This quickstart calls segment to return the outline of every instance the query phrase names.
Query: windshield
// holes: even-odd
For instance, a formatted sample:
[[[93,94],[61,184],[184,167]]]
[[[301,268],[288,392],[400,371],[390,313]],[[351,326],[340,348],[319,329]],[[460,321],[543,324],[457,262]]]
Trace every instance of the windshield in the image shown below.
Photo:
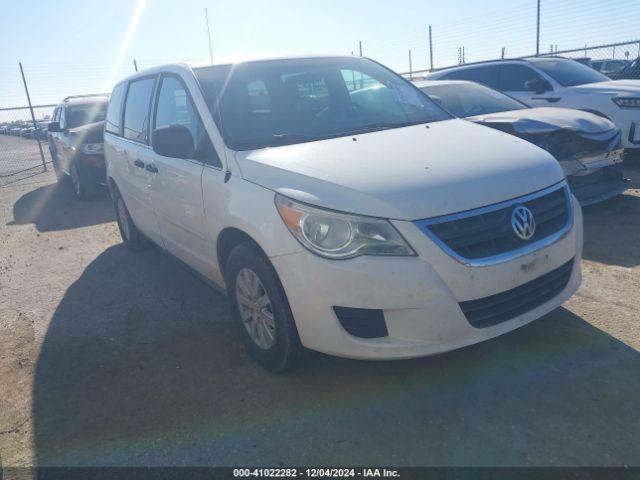
[[[452,117],[406,80],[371,60],[355,57],[351,58],[323,58],[262,61],[195,69],[195,73],[227,145],[234,150],[247,150],[305,142],[443,120]]]
[[[421,88],[430,98],[450,112],[459,117],[463,118],[471,116],[523,109],[528,107],[512,98],[499,92],[475,83],[444,83],[441,85],[429,85]]]
[[[574,86],[611,80],[607,76],[589,67],[578,62],[566,59],[555,59],[531,59],[531,62],[538,68],[547,74],[560,84],[564,86]]]
[[[108,105],[108,101],[97,103],[88,103],[70,106],[67,110],[67,117],[68,127],[72,129],[84,125],[105,120]]]

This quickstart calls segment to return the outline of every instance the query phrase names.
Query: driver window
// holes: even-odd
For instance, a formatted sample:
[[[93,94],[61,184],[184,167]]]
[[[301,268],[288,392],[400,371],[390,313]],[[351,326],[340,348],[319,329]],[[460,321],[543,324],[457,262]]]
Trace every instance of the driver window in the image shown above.
[[[64,130],[65,129],[67,128],[66,114],[65,112],[66,110],[64,106],[60,108],[60,116],[59,121],[60,129]]]
[[[533,92],[537,89],[533,86],[545,81],[539,74],[527,66],[526,65],[510,64],[505,65],[501,65],[499,72],[500,86],[499,90],[505,91],[522,92]]]
[[[196,110],[182,82],[173,76],[164,76],[162,81],[157,101],[154,129],[166,126],[181,125],[187,128],[190,132],[194,141],[195,152],[193,158],[220,166],[220,162],[215,152]]]

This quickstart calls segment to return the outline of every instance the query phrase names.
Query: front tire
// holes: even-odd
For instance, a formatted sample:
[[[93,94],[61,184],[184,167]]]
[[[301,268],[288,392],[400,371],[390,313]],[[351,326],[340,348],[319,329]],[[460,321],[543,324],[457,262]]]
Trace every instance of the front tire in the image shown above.
[[[52,161],[52,166],[58,183],[61,184],[66,180],[66,176],[59,166],[59,161],[57,155],[54,151],[50,149],[50,153]]]
[[[117,224],[124,244],[132,251],[140,251],[149,247],[151,243],[135,225],[130,215],[123,198],[119,191],[114,188],[113,197],[114,206],[116,213]]]
[[[249,243],[243,243],[233,249],[226,263],[225,277],[232,315],[245,345],[251,357],[267,370],[274,372],[283,372],[291,369],[299,364],[303,350],[286,295],[275,270],[266,257]]]
[[[86,174],[76,162],[72,162],[70,169],[70,175],[75,196],[81,200],[86,200],[96,195],[97,185],[88,178]]]

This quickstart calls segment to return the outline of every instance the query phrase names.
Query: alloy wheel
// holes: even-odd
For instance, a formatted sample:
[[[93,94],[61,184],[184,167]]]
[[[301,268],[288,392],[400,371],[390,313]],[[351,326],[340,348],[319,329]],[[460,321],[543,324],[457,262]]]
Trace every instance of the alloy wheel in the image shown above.
[[[237,304],[243,324],[253,342],[259,347],[265,350],[269,349],[274,343],[276,329],[271,301],[258,275],[252,270],[248,268],[242,268],[238,273],[235,284],[235,294]]]

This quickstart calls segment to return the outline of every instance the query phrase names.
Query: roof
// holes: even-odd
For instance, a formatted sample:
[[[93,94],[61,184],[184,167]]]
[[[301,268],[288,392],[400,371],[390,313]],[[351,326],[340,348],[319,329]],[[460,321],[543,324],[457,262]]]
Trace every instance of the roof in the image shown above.
[[[116,84],[131,80],[148,75],[153,75],[165,71],[179,71],[204,69],[209,67],[230,65],[253,62],[287,60],[299,60],[319,58],[350,58],[348,59],[369,58],[356,56],[340,54],[312,54],[308,55],[286,56],[238,56],[223,58],[216,62],[212,62],[206,60],[183,62],[177,62],[160,65],[141,70],[119,80]]]
[[[67,104],[74,105],[89,104],[96,103],[104,101],[108,101],[110,95],[105,93],[103,94],[97,94],[77,95],[65,97],[62,102]]]

